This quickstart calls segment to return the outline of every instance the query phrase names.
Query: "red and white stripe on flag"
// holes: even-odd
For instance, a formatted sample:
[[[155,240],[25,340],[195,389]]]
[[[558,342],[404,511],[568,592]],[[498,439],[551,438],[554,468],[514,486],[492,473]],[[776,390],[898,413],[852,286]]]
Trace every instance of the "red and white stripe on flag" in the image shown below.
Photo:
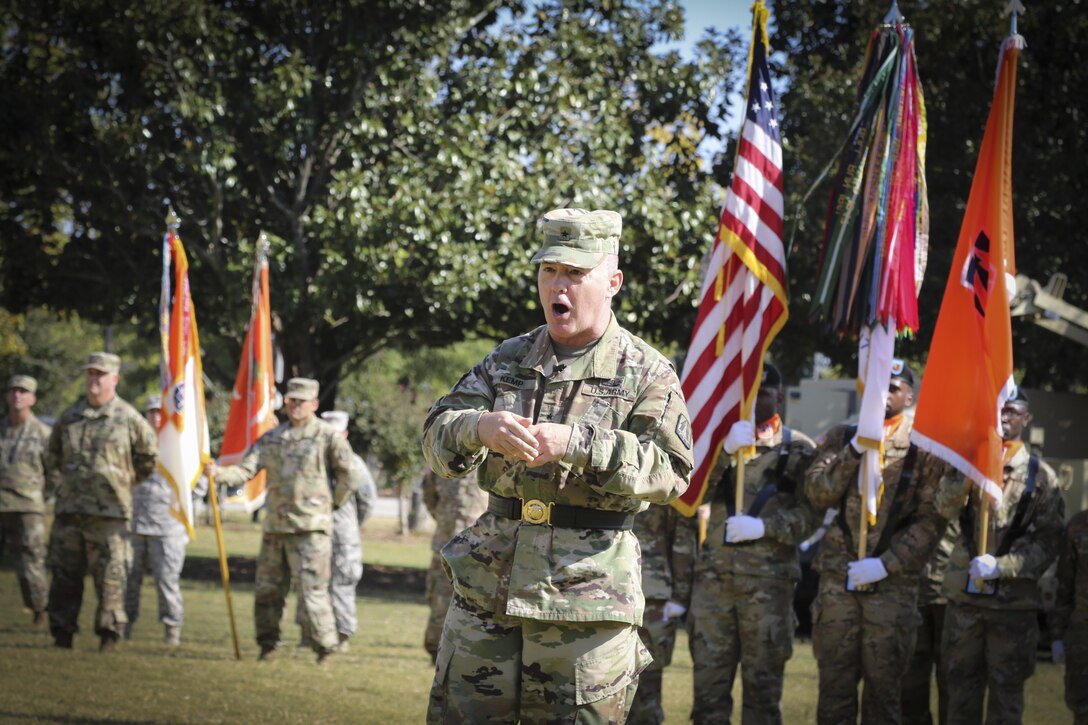
[[[783,242],[783,211],[782,154],[776,104],[767,67],[766,9],[761,16],[757,11],[750,63],[747,114],[742,127],[733,176],[720,217],[719,228],[701,291],[698,313],[681,378],[692,424],[694,463],[689,489],[672,505],[691,516],[702,501],[723,442],[733,422],[750,417],[762,375],[764,352],[787,320],[788,314],[785,249]]]

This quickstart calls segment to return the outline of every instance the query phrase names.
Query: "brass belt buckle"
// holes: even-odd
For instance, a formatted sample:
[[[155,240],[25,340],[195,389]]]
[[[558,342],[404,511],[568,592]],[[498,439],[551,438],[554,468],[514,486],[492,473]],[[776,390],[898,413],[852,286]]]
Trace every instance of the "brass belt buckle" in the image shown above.
[[[528,500],[522,499],[521,516],[521,520],[528,523],[536,525],[545,524],[550,526],[550,520],[552,508],[554,503],[545,503],[538,499],[532,499]]]

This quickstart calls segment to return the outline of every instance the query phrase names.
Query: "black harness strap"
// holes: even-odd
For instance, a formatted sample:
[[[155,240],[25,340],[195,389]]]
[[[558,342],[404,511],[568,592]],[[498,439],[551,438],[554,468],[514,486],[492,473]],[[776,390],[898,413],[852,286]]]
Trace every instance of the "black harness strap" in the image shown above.
[[[1028,519],[1036,497],[1036,480],[1040,464],[1039,457],[1030,454],[1027,479],[1016,510],[1001,542],[994,551],[994,557],[1003,556],[1009,552],[1013,543],[1026,532]],[[970,556],[973,558],[979,555],[977,544],[975,506],[966,506],[961,513],[960,522]]]
[[[785,476],[789,455],[789,447],[792,441],[792,432],[788,427],[782,426],[782,439],[778,448],[778,459],[775,467],[766,469],[762,477],[764,483],[746,514],[753,517],[757,517],[762,509],[773,495],[780,491],[787,492],[793,492],[793,482],[788,480]],[[724,501],[729,516],[735,515],[735,466],[727,468],[720,480],[717,499]]]
[[[900,522],[899,517],[910,493],[910,484],[917,455],[917,447],[911,443],[903,460],[903,466],[893,498],[887,514],[887,518],[876,547],[868,556],[877,557],[887,550],[893,535],[907,526],[909,522],[905,519]],[[839,508],[840,514],[835,518],[851,553],[856,550],[856,544],[845,519],[846,503],[850,491],[849,484],[841,499]],[[861,500],[860,505],[864,506],[865,502]],[[847,439],[852,439],[853,433]]]

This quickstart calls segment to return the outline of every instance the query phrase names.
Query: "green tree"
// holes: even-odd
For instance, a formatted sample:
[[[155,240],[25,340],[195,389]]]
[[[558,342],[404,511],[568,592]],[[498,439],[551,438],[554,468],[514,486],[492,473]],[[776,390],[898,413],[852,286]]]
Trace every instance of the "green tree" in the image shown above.
[[[89,320],[130,324],[153,336],[164,197],[181,215],[208,374],[230,386],[248,310],[248,278],[255,239],[262,228],[271,238],[272,302],[288,373],[316,376],[329,403],[343,374],[386,346],[439,345],[474,334],[507,337],[541,321],[528,257],[535,244],[535,219],[559,204],[619,208],[626,221],[622,253],[628,277],[617,311],[624,323],[657,340],[687,342],[698,261],[714,233],[717,200],[711,177],[699,168],[698,149],[723,137],[719,124],[732,86],[734,38],[710,34],[692,62],[654,47],[681,34],[683,15],[676,0],[543,1],[499,0],[263,2],[63,0],[56,3],[16,0],[0,11],[4,26],[1,74],[8,101],[0,112],[4,140],[0,181],[0,303],[17,312],[34,305],[77,311]]]
[[[854,95],[867,39],[888,9],[888,0],[836,0],[818,3],[774,2],[776,29],[772,41],[784,54],[779,60],[790,84],[782,97],[788,208],[798,229],[791,259],[791,320],[776,343],[775,352],[793,370],[799,369],[817,348],[829,353],[834,361],[851,371],[856,347],[852,341],[834,341],[806,325],[817,267],[829,188],[825,182],[802,207],[800,199],[841,142],[856,105]],[[1082,269],[1088,264],[1088,246],[1077,239],[1078,230],[1088,228],[1088,207],[1078,201],[1088,192],[1082,161],[1088,151],[1088,131],[1080,120],[1088,114],[1088,98],[1079,91],[1088,82],[1083,39],[1088,31],[1088,16],[1075,3],[1032,3],[1018,25],[1029,46],[1020,56],[1014,139],[1013,186],[1018,270],[1043,282],[1054,272]],[[920,0],[898,4],[916,32],[916,46],[928,117],[927,176],[931,214],[930,261],[920,296],[921,330],[917,340],[900,342],[898,349],[913,360],[925,357],[948,275],[992,96],[999,48],[1010,26],[1001,3],[973,0],[944,4]],[[1022,320],[1013,320],[1014,354],[1026,385],[1063,389],[1088,383],[1088,349]],[[1088,279],[1072,273],[1066,299],[1082,308],[1088,305]]]

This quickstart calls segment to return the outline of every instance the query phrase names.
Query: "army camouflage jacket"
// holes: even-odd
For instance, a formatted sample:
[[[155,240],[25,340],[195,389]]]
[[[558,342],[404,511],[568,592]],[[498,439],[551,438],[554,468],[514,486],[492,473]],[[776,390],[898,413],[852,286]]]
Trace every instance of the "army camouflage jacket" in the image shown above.
[[[433,552],[438,552],[457,534],[472,524],[487,508],[487,494],[479,486],[475,469],[464,477],[451,480],[443,480],[429,468],[422,478],[422,488],[423,502],[437,524],[431,542]]]
[[[140,535],[166,537],[188,537],[186,525],[172,515],[171,510],[175,502],[175,495],[172,485],[157,471],[133,490],[132,500],[133,512],[131,522],[131,532]]]
[[[997,557],[999,578],[995,596],[972,595],[965,592],[970,561],[977,554],[977,530],[966,531],[977,518],[979,492],[976,488],[971,492],[967,510],[952,523],[956,528],[956,539],[945,578],[943,593],[951,601],[989,608],[1014,609],[1042,609],[1042,598],[1038,581],[1058,556],[1064,528],[1064,502],[1053,470],[1040,460],[1032,501],[1020,528],[1021,534],[1007,543],[1008,553]],[[994,554],[1008,535],[1027,482],[1030,453],[1026,444],[1005,464],[1003,475],[1003,501],[997,511],[991,510],[987,550]]]
[[[44,496],[47,446],[51,428],[31,414],[27,420],[18,425],[12,425],[6,415],[0,421],[0,512],[15,512],[44,513]]]
[[[945,530],[948,519],[957,514],[962,504],[962,486],[945,463],[924,451],[917,450],[909,485],[913,488],[893,520],[889,520],[910,443],[911,420],[905,417],[896,430],[885,442],[884,489],[875,524],[868,527],[866,551],[872,556],[886,527],[892,527],[887,549],[878,555],[891,580],[916,585],[924,567]],[[852,429],[848,426],[838,426],[829,432],[806,475],[805,492],[812,504],[821,512],[832,507],[839,509],[839,515],[824,537],[813,568],[820,573],[845,578],[848,563],[857,559],[857,541],[862,503],[857,482],[860,456],[851,445],[847,435]],[[849,539],[843,535],[843,524],[849,530]]]
[[[693,517],[686,517],[670,505],[652,505],[635,517],[634,531],[640,543],[642,586],[646,600],[671,600],[687,607],[690,603],[694,563],[697,547],[698,533],[697,520]]]
[[[52,430],[47,457],[49,475],[57,475],[57,484],[55,513],[60,514],[87,514],[111,518],[130,519],[132,514],[132,488],[153,473],[157,462],[158,438],[150,425],[136,409],[118,396],[96,409],[83,399],[64,411]]]
[[[1051,633],[1054,639],[1063,639],[1070,628],[1075,628],[1080,632],[1082,637],[1088,637],[1088,509],[1074,516],[1069,522],[1066,528],[1057,569],[1057,582],[1058,586],[1054,612],[1050,622]]]
[[[424,427],[423,448],[428,462],[441,477],[459,477],[478,467],[480,487],[499,496],[622,512],[637,512],[650,503],[669,503],[685,490],[692,465],[690,425],[680,384],[670,363],[650,346],[620,327],[613,316],[605,333],[588,352],[564,365],[558,364],[546,326],[502,343],[431,408]],[[559,528],[528,524],[486,513],[442,550],[458,594],[480,609],[540,620],[563,621],[618,621],[640,625],[644,606],[638,565],[639,547],[633,531]],[[486,411],[508,411],[537,421],[572,425],[572,438],[562,460],[532,469],[485,448],[476,433],[479,419]]]
[[[823,512],[816,511],[804,495],[803,489],[805,473],[815,456],[815,443],[799,431],[791,430],[782,481],[773,481],[780,490],[768,498],[758,514],[766,527],[762,539],[740,545],[725,545],[726,522],[729,515],[727,508],[733,505],[733,458],[722,451],[710,476],[710,484],[702,501],[712,504],[706,540],[700,552],[696,570],[696,579],[715,578],[734,574],[780,578],[797,581],[801,578],[797,547],[818,528]],[[756,443],[757,457],[745,463],[744,482],[744,505],[747,512],[765,485],[771,482],[779,466],[783,433],[781,428],[771,439]]]
[[[919,607],[937,604],[946,604],[947,600],[943,593],[943,586],[950,558],[958,532],[958,528],[954,520],[949,523],[922,572],[919,593]]]
[[[239,463],[219,470],[218,481],[228,487],[241,485],[262,469],[266,471],[267,491],[266,495],[264,532],[281,534],[317,531],[332,535],[333,509],[344,503],[361,485],[361,471],[355,467],[351,445],[330,425],[316,416],[296,429],[288,421],[268,431],[258,439]],[[331,487],[330,478],[336,481]]]
[[[359,476],[359,486],[344,504],[333,510],[333,542],[340,541],[348,542],[353,546],[361,545],[360,528],[369,516],[377,500],[377,489],[369,468],[360,456],[353,454],[352,459]],[[336,486],[336,478],[332,476],[329,480],[330,491],[335,494]]]

